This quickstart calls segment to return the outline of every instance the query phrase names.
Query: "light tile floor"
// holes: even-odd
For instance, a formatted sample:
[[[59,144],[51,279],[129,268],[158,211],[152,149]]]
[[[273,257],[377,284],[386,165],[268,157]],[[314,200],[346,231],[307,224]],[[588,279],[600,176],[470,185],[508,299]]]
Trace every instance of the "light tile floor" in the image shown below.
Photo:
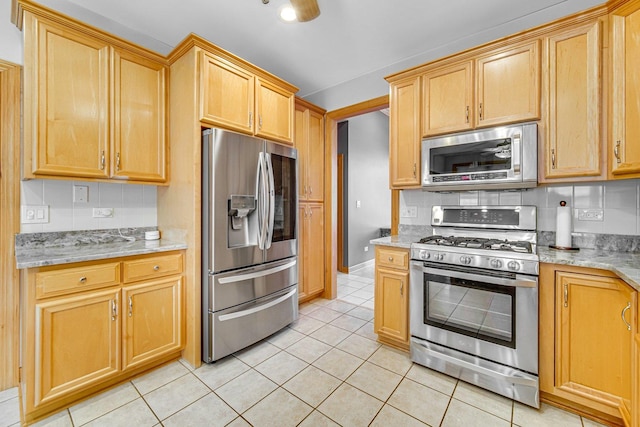
[[[299,320],[266,340],[215,363],[194,370],[185,362],[179,361],[171,363],[60,412],[38,423],[39,426],[248,426],[426,426],[535,426],[591,427],[599,424],[544,404],[537,410],[412,363],[407,353],[379,344],[373,331],[373,266],[348,274],[338,274],[338,300],[317,299],[301,306]],[[0,427],[18,425],[17,392],[13,389],[0,393]]]

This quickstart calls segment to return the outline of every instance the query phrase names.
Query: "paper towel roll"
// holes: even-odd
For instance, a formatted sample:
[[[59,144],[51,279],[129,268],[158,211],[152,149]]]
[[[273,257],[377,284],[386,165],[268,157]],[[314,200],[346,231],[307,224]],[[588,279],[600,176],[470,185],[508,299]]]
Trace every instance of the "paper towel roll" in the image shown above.
[[[572,216],[570,207],[564,205],[565,203],[561,201],[561,206],[557,207],[556,228],[556,246],[561,247],[569,248],[572,246],[571,235],[572,229],[571,224],[571,220]]]

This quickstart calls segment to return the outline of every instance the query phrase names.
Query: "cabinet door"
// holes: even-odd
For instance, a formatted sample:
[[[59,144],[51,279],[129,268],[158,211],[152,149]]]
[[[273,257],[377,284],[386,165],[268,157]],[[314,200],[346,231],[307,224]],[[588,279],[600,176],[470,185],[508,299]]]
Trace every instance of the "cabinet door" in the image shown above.
[[[25,158],[32,157],[31,165],[25,165],[26,170],[36,174],[92,178],[104,178],[108,176],[109,146],[109,46],[104,42],[55,24],[39,20],[25,11],[25,31],[38,35],[33,37],[25,37],[25,128],[30,127],[25,133],[31,140],[25,141]]]
[[[184,341],[183,320],[183,281],[182,277],[154,281],[132,286],[124,287],[122,293],[124,306],[122,311],[124,339],[123,344],[123,369],[133,368],[151,360],[181,349]]]
[[[476,119],[479,127],[489,126],[527,120],[537,120],[540,115],[540,46],[539,39],[523,45],[499,51],[477,59],[476,63],[477,73],[477,103]]]
[[[408,295],[409,273],[406,271],[397,271],[380,268],[377,268],[375,282],[375,306],[374,329],[376,333],[385,337],[401,343],[407,343],[409,339],[408,316]]]
[[[120,346],[119,291],[112,290],[89,293],[74,297],[62,298],[36,304],[35,308],[36,326],[35,334],[36,346],[35,370],[36,386],[34,400],[37,405],[104,381],[120,372]]]
[[[597,400],[617,409],[623,399],[630,400],[631,390],[631,358],[632,342],[635,331],[636,292],[619,279],[565,272],[556,272],[556,387],[570,394]]]
[[[469,130],[474,127],[473,116],[471,109],[473,105],[473,65],[470,60],[462,63],[427,72],[422,78],[423,100],[423,135],[427,136]]]
[[[640,334],[635,334],[634,347],[634,359],[632,373],[633,382],[632,387],[631,414],[632,420],[631,426],[640,426]]]
[[[160,182],[166,181],[166,134],[165,130],[166,114],[166,66],[119,49],[114,49],[113,60],[114,64],[113,75],[114,99],[113,106],[114,128],[113,133],[114,149],[111,169],[113,177],[139,181]]]
[[[238,67],[232,64],[207,53],[200,52],[200,111],[201,121],[242,132],[252,134],[254,127],[253,111],[254,107],[254,76]]]
[[[309,110],[303,107],[296,106],[295,113],[295,146],[298,152],[298,193],[299,201],[307,201],[307,159],[309,158],[308,145],[308,136],[309,130],[308,126]],[[301,214],[299,217],[304,218]]]
[[[590,176],[597,176],[601,174],[601,130],[600,126],[601,114],[601,36],[600,21],[568,30],[546,39],[545,57],[548,70],[545,80],[545,88],[547,92],[547,120],[544,156],[544,173],[546,178],[556,178]]]
[[[420,150],[421,142],[420,119],[420,77],[418,76],[391,83],[390,92],[390,184],[391,188],[414,188],[420,186]]]
[[[256,135],[271,139],[287,143],[293,143],[293,130],[294,94],[283,89],[269,82],[256,78],[256,108],[257,122],[255,128]]]
[[[325,155],[324,148],[324,119],[322,114],[309,110],[308,127],[308,145],[307,156],[305,160],[307,164],[306,168],[307,174],[307,201],[323,202],[324,198],[324,159]]]
[[[612,13],[611,17],[612,35],[611,45],[612,53],[612,125],[611,154],[610,169],[614,177],[636,177],[640,176],[640,110],[640,79],[638,79],[638,69],[640,69],[640,20],[640,1],[632,1]]]
[[[324,290],[324,258],[325,254],[324,247],[324,209],[322,204],[308,204],[307,229],[306,235],[307,239],[305,249],[308,254],[305,265],[307,272],[306,276],[307,280],[306,290],[309,295],[316,295]]]

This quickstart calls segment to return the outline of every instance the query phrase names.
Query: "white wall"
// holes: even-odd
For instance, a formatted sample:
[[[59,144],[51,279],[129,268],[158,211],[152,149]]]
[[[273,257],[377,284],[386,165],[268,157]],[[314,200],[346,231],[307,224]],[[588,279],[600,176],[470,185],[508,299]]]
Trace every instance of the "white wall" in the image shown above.
[[[417,218],[400,218],[400,223],[408,225],[430,225],[431,205],[534,205],[538,207],[538,230],[543,231],[556,231],[556,208],[563,199],[574,210],[573,227],[574,232],[627,235],[640,235],[640,180],[622,180],[620,181],[583,184],[543,186],[530,190],[508,191],[480,191],[445,193],[424,192],[420,190],[406,190],[401,192],[400,207],[416,206],[418,211]],[[578,209],[591,209],[604,209],[604,221],[579,221],[577,217]]]
[[[0,59],[21,65],[23,64],[22,33],[11,22],[11,0],[5,0],[0,2]]]
[[[157,187],[152,185],[141,185],[53,180],[31,180],[22,182],[21,189],[21,205],[41,206],[49,205],[49,222],[45,224],[21,224],[21,233],[103,229],[151,226],[157,226]],[[73,185],[83,185],[89,187],[88,203],[73,203]],[[106,207],[114,209],[114,214],[112,218],[92,218],[92,210],[97,207]]]

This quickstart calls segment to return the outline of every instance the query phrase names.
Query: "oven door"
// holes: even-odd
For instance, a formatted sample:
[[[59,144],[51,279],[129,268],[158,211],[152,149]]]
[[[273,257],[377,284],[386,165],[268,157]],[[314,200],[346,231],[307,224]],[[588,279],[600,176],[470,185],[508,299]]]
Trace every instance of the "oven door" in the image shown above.
[[[425,262],[411,261],[410,327],[412,336],[467,354],[534,374],[538,374],[538,277],[458,266],[447,266]]]

